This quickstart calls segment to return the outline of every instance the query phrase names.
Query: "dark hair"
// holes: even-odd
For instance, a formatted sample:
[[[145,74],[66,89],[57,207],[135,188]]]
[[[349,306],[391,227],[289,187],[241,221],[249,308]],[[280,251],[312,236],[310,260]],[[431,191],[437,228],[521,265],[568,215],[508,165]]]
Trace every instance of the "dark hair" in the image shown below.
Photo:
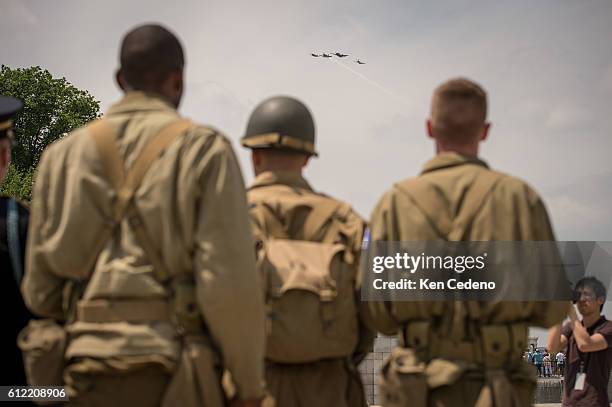
[[[577,282],[575,286],[576,291],[582,288],[590,288],[593,292],[597,298],[601,298],[606,299],[606,291],[605,287],[601,281],[594,277],[590,276],[588,277],[584,277]],[[600,307],[600,312],[603,308],[603,303]]]
[[[182,69],[184,65],[184,56],[182,47],[177,37],[167,29],[159,25],[150,24],[137,27],[133,29],[125,35],[122,41],[120,53],[121,68],[125,81],[135,90],[148,90],[155,87],[168,73]]]

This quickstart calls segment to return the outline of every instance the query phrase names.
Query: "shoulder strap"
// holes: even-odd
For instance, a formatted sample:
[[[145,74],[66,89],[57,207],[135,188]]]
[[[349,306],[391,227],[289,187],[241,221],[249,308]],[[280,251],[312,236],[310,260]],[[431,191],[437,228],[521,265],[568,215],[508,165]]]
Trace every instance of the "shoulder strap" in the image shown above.
[[[491,192],[497,183],[503,176],[502,174],[492,171],[487,170],[478,175],[473,184],[467,193],[459,213],[453,221],[451,230],[448,235],[448,241],[459,241],[463,240],[473,220],[483,205],[487,197]]]
[[[342,206],[341,202],[330,200],[324,200],[312,206],[312,209],[304,223],[304,238],[310,240],[318,240],[329,242],[333,237],[334,230],[328,230],[321,239],[317,239],[321,233],[321,229],[329,222]]]
[[[277,215],[274,209],[268,203],[259,201],[258,202],[252,203],[250,211],[252,217],[254,218],[257,225],[261,230],[262,238],[267,239],[271,237],[276,238],[289,238],[287,229]]]
[[[424,214],[428,222],[442,239],[452,241],[459,241],[463,239],[468,227],[480,209],[486,198],[496,184],[504,175],[493,171],[483,171],[476,179],[467,193],[459,213],[453,218],[449,211],[449,207],[444,199],[421,177],[417,177],[396,185],[396,188],[408,196]]]
[[[7,224],[7,235],[8,253],[10,258],[15,281],[19,288],[21,281],[22,273],[21,248],[19,234],[19,210],[17,202],[13,199],[7,199],[7,216],[6,220]]]
[[[154,136],[136,159],[128,173],[125,173],[123,160],[118,150],[114,129],[104,120],[100,119],[89,126],[90,133],[102,160],[107,177],[113,188],[117,193],[117,201],[115,205],[113,217],[114,225],[118,224],[126,215],[136,237],[152,264],[157,280],[163,282],[168,280],[170,275],[162,260],[159,252],[146,232],[140,215],[133,201],[133,197],[135,193],[151,165],[169,145],[193,125],[190,121],[181,119],[173,122],[163,128],[158,134]],[[102,243],[98,248],[94,263],[102,249],[112,234],[112,229],[108,228],[106,234],[100,239]]]
[[[447,236],[452,226],[451,215],[449,211],[449,206],[445,204],[445,200],[441,198],[431,186],[421,177],[416,177],[395,185],[395,187],[410,199],[423,213],[427,221],[441,239],[447,240]]]

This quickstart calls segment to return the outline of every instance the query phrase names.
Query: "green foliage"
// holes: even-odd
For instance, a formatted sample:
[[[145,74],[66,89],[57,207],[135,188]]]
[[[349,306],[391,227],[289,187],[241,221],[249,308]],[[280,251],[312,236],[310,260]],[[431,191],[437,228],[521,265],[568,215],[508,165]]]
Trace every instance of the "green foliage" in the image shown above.
[[[20,98],[24,103],[24,108],[16,117],[15,122],[16,144],[13,149],[13,164],[19,172],[13,172],[14,177],[31,176],[32,170],[36,165],[45,147],[72,130],[99,116],[99,102],[90,94],[73,86],[64,78],[59,79],[53,78],[49,72],[38,67],[12,69],[2,64],[0,71],[0,94]]]
[[[11,164],[5,181],[0,186],[0,194],[13,197],[23,201],[30,201],[35,172],[33,168],[21,170]]]

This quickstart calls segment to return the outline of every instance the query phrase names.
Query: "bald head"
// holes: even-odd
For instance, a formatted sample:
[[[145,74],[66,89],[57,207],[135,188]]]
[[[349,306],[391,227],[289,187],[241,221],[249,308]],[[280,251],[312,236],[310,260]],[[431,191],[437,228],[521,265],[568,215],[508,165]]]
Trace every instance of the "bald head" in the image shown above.
[[[139,90],[160,93],[175,100],[177,90],[179,90],[178,99],[182,93],[182,74],[184,63],[184,53],[180,42],[176,36],[164,27],[152,24],[137,27],[128,32],[123,39],[120,52],[120,70],[118,74],[119,85],[125,90]],[[172,89],[177,86],[181,89]],[[173,95],[165,94],[169,92]]]
[[[430,132],[432,136],[444,143],[458,145],[470,144],[479,141],[485,126],[487,110],[487,100],[486,93],[481,86],[474,82],[464,78],[456,78],[441,84],[434,92],[431,107]]]

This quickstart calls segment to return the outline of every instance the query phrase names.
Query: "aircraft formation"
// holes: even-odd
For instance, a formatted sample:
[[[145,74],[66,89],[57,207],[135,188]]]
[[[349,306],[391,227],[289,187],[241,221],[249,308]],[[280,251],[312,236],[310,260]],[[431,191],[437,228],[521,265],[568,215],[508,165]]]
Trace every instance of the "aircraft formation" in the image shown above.
[[[335,56],[339,58],[344,58],[349,56],[348,54],[344,54],[340,52],[337,52],[333,53],[320,53],[322,54],[311,53],[311,56],[314,57],[331,58]],[[358,59],[354,61],[358,64],[364,64],[366,63]]]

